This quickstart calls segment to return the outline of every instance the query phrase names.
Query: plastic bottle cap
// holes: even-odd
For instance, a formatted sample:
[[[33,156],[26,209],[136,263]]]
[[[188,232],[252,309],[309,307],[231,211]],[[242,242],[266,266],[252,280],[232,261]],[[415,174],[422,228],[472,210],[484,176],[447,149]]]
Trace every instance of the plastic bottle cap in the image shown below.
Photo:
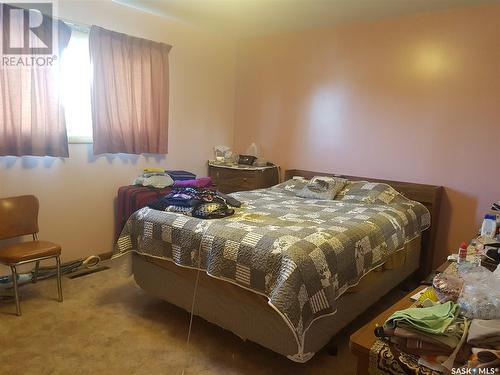
[[[466,242],[462,242],[460,246],[460,248],[466,249],[468,246]]]

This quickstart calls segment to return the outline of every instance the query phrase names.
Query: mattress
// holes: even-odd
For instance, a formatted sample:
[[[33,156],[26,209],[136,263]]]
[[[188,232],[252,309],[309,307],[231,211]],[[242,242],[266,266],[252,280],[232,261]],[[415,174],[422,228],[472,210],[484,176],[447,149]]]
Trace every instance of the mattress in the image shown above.
[[[328,342],[330,338],[397,285],[419,268],[420,236],[406,244],[404,249],[396,253],[382,265],[363,277],[358,285],[352,287],[338,298],[336,314],[325,316],[314,321],[305,333],[303,344],[299,343],[288,325],[279,313],[269,305],[266,297],[221,280],[210,277],[205,272],[200,272],[194,314],[235,334],[245,340],[249,340],[298,362],[304,362],[308,360]],[[133,274],[138,285],[149,293],[190,312],[196,276],[196,270],[179,266],[171,261],[138,254],[133,254]]]

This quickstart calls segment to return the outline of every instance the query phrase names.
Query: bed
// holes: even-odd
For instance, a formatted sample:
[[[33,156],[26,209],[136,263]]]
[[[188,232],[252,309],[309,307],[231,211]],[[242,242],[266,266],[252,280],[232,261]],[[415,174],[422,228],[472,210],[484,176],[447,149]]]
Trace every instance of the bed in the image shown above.
[[[402,281],[416,273],[425,274],[431,264],[439,203],[440,187],[391,181],[385,186],[386,181],[348,177],[351,182],[333,201],[300,198],[296,194],[307,182],[293,177],[309,178],[319,175],[333,175],[307,171],[291,170],[285,172],[285,182],[270,188],[232,194],[245,204],[234,215],[223,219],[202,220],[182,215],[143,208],[131,216],[117,242],[115,253],[132,253],[132,270],[137,284],[150,293],[190,312],[194,285],[199,270],[199,280],[194,313],[208,321],[298,362],[306,362],[331,339],[333,335]]]

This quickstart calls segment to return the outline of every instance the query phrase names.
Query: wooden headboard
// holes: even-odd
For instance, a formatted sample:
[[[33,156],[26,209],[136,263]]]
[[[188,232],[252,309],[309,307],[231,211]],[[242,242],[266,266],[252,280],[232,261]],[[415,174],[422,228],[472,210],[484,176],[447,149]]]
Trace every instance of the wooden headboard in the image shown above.
[[[422,203],[429,211],[431,215],[431,227],[422,234],[422,246],[420,258],[420,266],[418,272],[418,277],[424,278],[432,271],[436,245],[436,236],[439,220],[439,215],[443,186],[428,185],[424,184],[379,179],[366,177],[352,176],[330,173],[317,172],[293,169],[285,171],[285,181],[295,176],[301,176],[305,178],[310,179],[315,176],[336,176],[355,181],[365,181],[385,183],[390,185],[399,192],[409,199]]]

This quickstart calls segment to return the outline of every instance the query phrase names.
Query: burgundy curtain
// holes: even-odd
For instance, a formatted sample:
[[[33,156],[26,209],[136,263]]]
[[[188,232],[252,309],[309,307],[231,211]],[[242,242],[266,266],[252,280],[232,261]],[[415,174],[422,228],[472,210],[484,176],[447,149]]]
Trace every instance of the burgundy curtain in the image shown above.
[[[52,64],[44,63],[33,66],[27,66],[32,57],[50,57],[54,55],[41,55],[31,54],[32,50],[27,46],[23,46],[23,54],[17,55],[4,55],[3,58],[11,58],[9,66],[2,64],[0,75],[0,156],[10,155],[17,156],[27,155],[68,157],[68,147],[64,112],[59,95],[59,67],[58,63],[61,53],[68,43],[71,35],[71,30],[63,21],[56,21],[45,15],[44,21],[38,31],[39,35],[46,33],[50,36],[51,28],[57,37],[52,51],[55,55],[59,52],[58,56],[52,60]],[[10,12],[10,9],[18,9],[2,4],[2,19],[4,23],[8,11],[10,16],[10,38],[23,42],[22,23],[23,12],[19,11]],[[19,66],[19,59],[24,59],[25,63]],[[31,41],[37,36],[30,34]]]
[[[93,148],[95,154],[108,153],[127,153],[131,154],[150,153],[167,154],[169,73],[168,54],[171,46],[107,30],[92,25],[89,38],[89,45],[93,76],[91,95],[92,103],[93,135]]]

